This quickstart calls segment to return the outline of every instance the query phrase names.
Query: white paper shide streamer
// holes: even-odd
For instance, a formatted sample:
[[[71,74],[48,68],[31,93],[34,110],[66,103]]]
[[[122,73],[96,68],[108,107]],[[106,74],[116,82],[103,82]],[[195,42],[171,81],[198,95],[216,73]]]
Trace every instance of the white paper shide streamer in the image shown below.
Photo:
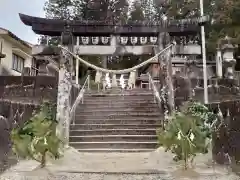
[[[106,73],[105,77],[105,81],[106,81],[107,88],[111,88],[111,81],[109,75],[109,73]]]
[[[101,71],[97,71],[96,74],[95,79],[95,83],[98,83],[96,84],[101,83],[102,73]]]
[[[125,82],[123,73],[120,77],[120,85],[123,90],[125,87]]]

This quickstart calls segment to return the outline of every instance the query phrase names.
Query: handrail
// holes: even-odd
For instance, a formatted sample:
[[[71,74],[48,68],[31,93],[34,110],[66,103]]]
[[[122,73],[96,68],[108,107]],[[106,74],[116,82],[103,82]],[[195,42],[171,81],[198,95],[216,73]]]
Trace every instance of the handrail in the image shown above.
[[[88,90],[90,89],[90,76],[89,74],[86,78],[86,79],[76,99],[74,102],[74,104],[72,106],[70,113],[70,121],[72,121],[73,116],[75,113],[76,108],[82,100],[82,104],[83,102],[83,96],[85,91],[86,85]],[[73,123],[74,125],[75,123],[75,117]]]
[[[159,92],[157,89],[157,87],[156,87],[152,78],[150,74],[151,73],[147,73],[149,78],[149,89],[151,89],[151,85],[153,90],[154,96],[154,101],[156,104],[156,100],[157,98],[157,103],[159,107],[160,110],[162,110],[162,108],[161,103],[164,102],[164,99],[161,99]],[[166,127],[165,126],[165,122],[163,119],[162,124],[162,128]],[[165,115],[166,110],[164,113],[164,117]]]
[[[157,89],[151,76],[150,73],[147,73],[149,80],[149,89],[151,89],[151,87],[152,87],[154,95],[154,102],[156,102],[156,98],[157,100],[160,105],[161,101],[160,95]]]

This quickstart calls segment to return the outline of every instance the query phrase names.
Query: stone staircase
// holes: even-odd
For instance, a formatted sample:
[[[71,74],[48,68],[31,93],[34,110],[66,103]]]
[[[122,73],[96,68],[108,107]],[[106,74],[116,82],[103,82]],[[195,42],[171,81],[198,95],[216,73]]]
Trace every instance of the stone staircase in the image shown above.
[[[152,91],[141,89],[135,89],[133,90],[127,90],[123,92],[117,90],[101,93],[86,93],[84,96],[84,103],[79,105],[76,110],[75,117],[75,124],[71,125],[70,130],[70,146],[71,146],[77,149],[81,152],[146,152],[154,150],[157,146],[157,142],[156,129],[161,126],[161,114],[157,105],[154,101]]]

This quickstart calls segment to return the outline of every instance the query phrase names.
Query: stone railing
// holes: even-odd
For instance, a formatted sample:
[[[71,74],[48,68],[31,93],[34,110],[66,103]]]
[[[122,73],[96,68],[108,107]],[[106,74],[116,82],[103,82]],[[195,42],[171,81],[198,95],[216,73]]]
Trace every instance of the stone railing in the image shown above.
[[[230,101],[240,99],[240,90],[236,80],[222,79],[212,79],[208,80],[208,91],[209,103],[212,103]],[[191,79],[190,81],[190,85],[189,85],[187,80],[183,78],[174,78],[175,97],[176,105],[180,105],[181,103],[182,102],[188,100],[189,98],[197,100],[203,102],[204,92],[203,83],[203,79]]]

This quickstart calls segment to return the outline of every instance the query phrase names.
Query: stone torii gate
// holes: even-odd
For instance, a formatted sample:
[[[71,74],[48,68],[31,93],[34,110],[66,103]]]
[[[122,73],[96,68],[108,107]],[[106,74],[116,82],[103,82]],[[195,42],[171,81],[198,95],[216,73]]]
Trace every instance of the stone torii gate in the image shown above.
[[[127,55],[136,55],[153,54],[163,48],[163,37],[159,34],[166,33],[170,35],[170,41],[176,41],[177,44],[173,50],[173,54],[201,54],[201,47],[195,45],[199,43],[197,37],[200,33],[199,23],[202,23],[201,19],[185,19],[177,21],[161,21],[156,23],[143,21],[135,21],[124,24],[117,25],[112,23],[112,24],[102,21],[70,21],[54,19],[49,19],[36,17],[20,14],[20,17],[23,23],[32,27],[33,31],[37,34],[51,36],[61,36],[65,33],[64,38],[68,34],[71,36],[66,44],[67,46],[71,46],[72,52],[79,55],[97,55],[102,57],[103,67],[107,69],[107,57],[116,55],[120,56]],[[78,63],[76,63],[76,69],[71,73],[78,77]],[[78,78],[76,78],[76,84],[78,84]]]
[[[72,21],[53,19],[49,19],[36,17],[20,14],[20,18],[25,25],[31,26],[33,31],[37,34],[51,36],[61,36],[61,45],[67,47],[69,51],[79,55],[101,55],[105,62],[105,69],[106,67],[106,57],[109,55],[117,55],[136,54],[134,55],[150,54],[154,51],[159,52],[165,48],[172,42],[176,42],[176,46],[155,58],[159,61],[160,73],[163,76],[161,84],[168,86],[169,96],[169,106],[172,111],[174,107],[174,97],[172,81],[171,58],[173,54],[188,54],[184,51],[189,51],[186,47],[192,44],[192,42],[199,44],[197,36],[200,34],[200,29],[199,25],[203,23],[203,19],[207,18],[185,19],[176,21],[167,21],[163,20],[156,23],[142,22],[129,22],[126,24],[110,24],[103,21],[82,21],[76,20]],[[74,63],[71,54],[64,51],[60,54],[59,83],[58,88],[57,119],[59,123],[59,133],[61,138],[68,144],[69,128],[70,116],[71,108],[69,98],[73,81],[72,80],[73,73],[78,77],[78,60],[76,63],[76,68],[73,67]],[[76,84],[78,81],[76,77]],[[183,46],[186,48],[181,48]]]

